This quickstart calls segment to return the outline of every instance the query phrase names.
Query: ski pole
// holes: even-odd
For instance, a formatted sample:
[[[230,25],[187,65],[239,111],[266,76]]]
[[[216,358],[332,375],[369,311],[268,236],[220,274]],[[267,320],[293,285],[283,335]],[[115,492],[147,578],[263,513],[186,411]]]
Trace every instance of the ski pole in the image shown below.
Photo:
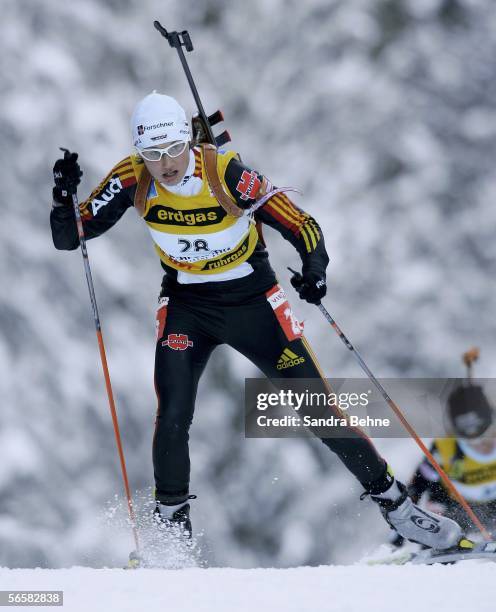
[[[414,429],[407,420],[398,406],[387,393],[384,388],[371,371],[359,353],[354,347],[342,331],[325,307],[324,307],[320,301],[317,305],[322,314],[330,324],[345,345],[352,353],[370,380],[378,390],[386,402],[396,415],[402,424],[420,448],[440,477],[447,488],[457,500],[471,520],[487,541],[491,541],[491,536],[476,515],[468,503],[449,478],[445,472],[422,441]],[[301,274],[288,267],[297,283],[302,279]]]
[[[117,416],[109,372],[97,304],[87,250],[77,193],[72,193],[72,199],[76,220],[77,228],[84,265],[86,278],[92,307],[100,355],[104,376],[108,399],[119,457],[131,524],[137,552],[139,553],[140,547],[136,519],[129,484]],[[67,149],[60,148],[68,155]]]
[[[198,110],[198,116],[193,117],[193,128],[204,132],[204,140],[216,146],[222,146],[231,140],[230,136],[227,129],[218,136],[213,135],[212,127],[224,120],[223,113],[219,110],[209,116],[207,116],[201,101],[191,72],[182,48],[184,46],[187,52],[193,51],[193,45],[189,34],[187,30],[180,32],[175,31],[169,32],[161,25],[159,21],[155,20],[153,25],[163,37],[168,41],[170,46],[176,49],[190,87]]]

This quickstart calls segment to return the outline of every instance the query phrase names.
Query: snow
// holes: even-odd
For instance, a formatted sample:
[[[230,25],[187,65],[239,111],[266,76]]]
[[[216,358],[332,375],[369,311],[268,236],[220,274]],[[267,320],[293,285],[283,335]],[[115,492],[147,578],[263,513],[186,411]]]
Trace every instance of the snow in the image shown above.
[[[362,565],[306,567],[287,569],[260,569],[242,570],[222,568],[173,570],[152,570],[94,569],[79,567],[57,570],[16,570],[0,569],[0,588],[12,590],[64,590],[64,609],[68,612],[131,612],[166,609],[171,611],[198,612],[302,612],[306,610],[333,612],[459,612],[493,612],[496,593],[495,566],[491,563],[471,561],[453,566],[437,566],[371,567]]]

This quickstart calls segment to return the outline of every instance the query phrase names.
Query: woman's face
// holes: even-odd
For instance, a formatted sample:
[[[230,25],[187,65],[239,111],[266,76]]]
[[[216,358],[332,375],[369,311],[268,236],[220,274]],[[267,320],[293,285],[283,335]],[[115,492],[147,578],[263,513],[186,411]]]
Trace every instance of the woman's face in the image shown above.
[[[185,175],[188,167],[190,156],[190,150],[189,143],[187,143],[182,153],[176,157],[172,157],[166,153],[162,155],[161,159],[152,162],[141,155],[144,163],[153,178],[164,185],[169,185],[173,186],[179,184]],[[179,146],[180,140],[174,143],[170,142],[148,148],[143,150],[146,156],[148,150],[157,150],[167,149],[177,143]]]
[[[489,437],[490,438],[481,438],[473,440],[465,440],[469,446],[470,446],[477,452],[483,455],[490,454],[495,450],[496,445],[496,441],[493,436],[493,438]]]

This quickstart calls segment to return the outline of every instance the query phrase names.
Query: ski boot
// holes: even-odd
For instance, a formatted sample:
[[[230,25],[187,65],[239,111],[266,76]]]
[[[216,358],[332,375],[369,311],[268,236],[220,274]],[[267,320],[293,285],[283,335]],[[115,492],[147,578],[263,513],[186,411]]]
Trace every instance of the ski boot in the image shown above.
[[[148,568],[155,568],[176,569],[186,567],[194,567],[198,565],[197,543],[193,540],[191,520],[189,515],[190,511],[189,500],[196,498],[195,494],[179,498],[181,502],[167,505],[156,500],[151,521],[141,531],[142,548],[139,554],[135,551],[130,554],[127,569]]]
[[[463,539],[463,533],[461,527],[451,519],[420,508],[410,499],[406,488],[401,482],[394,480],[385,492],[379,494],[366,492],[362,498],[370,494],[372,500],[377,503],[383,516],[388,523],[399,535],[408,540],[436,550],[445,550],[458,546]]]
[[[186,501],[173,505],[166,505],[157,500],[153,516],[154,521],[160,530],[169,534],[174,538],[187,541],[192,539],[192,526],[190,516],[190,504]],[[189,495],[186,499],[195,499],[196,495]]]

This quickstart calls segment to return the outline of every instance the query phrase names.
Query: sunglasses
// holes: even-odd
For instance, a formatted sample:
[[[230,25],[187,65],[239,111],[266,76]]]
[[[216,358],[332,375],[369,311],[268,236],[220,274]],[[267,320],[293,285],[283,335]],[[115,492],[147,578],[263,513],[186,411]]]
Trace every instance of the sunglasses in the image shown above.
[[[164,148],[154,148],[140,149],[136,148],[139,155],[143,158],[148,161],[160,161],[164,155],[166,155],[172,158],[175,158],[181,155],[185,150],[189,143],[189,141],[180,141],[171,144]]]

